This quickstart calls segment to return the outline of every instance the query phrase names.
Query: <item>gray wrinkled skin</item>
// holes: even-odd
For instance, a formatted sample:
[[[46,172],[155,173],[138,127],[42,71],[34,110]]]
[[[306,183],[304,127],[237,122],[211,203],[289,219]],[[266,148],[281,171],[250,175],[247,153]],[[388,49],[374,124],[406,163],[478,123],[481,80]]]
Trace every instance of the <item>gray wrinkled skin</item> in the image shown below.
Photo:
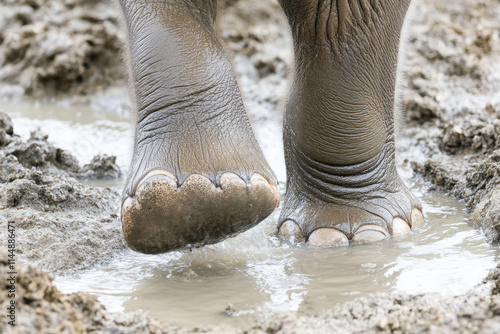
[[[392,233],[393,218],[400,217],[410,225],[412,208],[422,209],[420,203],[408,190],[397,174],[395,163],[394,124],[394,102],[399,44],[401,31],[410,1],[293,1],[281,0],[293,34],[296,65],[294,79],[286,106],[284,124],[285,155],[287,166],[287,193],[280,221],[291,220],[298,224],[306,237],[317,228],[332,227],[341,231],[351,238],[360,227],[367,224],[380,226]]]
[[[122,220],[125,238],[132,249],[147,253],[157,253],[216,242],[254,226],[272,212],[277,204],[276,178],[267,163],[253,134],[245,111],[232,66],[215,33],[216,2],[181,1],[149,2],[122,0],[120,4],[129,38],[130,73],[137,114],[137,123],[133,158],[123,195]],[[226,171],[237,175],[248,187],[237,191],[231,201],[224,201],[217,192],[223,191],[220,178]],[[252,176],[257,173],[267,180],[269,189],[258,190],[259,194],[248,195],[255,186],[252,182]],[[190,175],[195,175],[196,182],[185,191],[178,191],[167,185],[173,181],[180,189]],[[147,174],[152,171],[164,172],[167,177],[153,184]],[[226,188],[233,189],[239,181],[235,179]],[[212,185],[204,183],[200,176],[208,178]],[[144,186],[138,190],[140,181],[145,181]],[[209,190],[214,185],[214,191]]]
[[[201,173],[217,183],[223,171],[233,171],[248,181],[253,172],[259,172],[269,177],[270,181],[276,182],[252,133],[230,62],[214,31],[215,3],[202,9],[183,1],[157,2],[153,5],[138,1],[121,1],[130,38],[130,66],[137,111],[137,124],[134,155],[125,194],[133,194],[135,185],[146,172],[159,168],[172,172],[179,180],[180,185],[190,173]]]

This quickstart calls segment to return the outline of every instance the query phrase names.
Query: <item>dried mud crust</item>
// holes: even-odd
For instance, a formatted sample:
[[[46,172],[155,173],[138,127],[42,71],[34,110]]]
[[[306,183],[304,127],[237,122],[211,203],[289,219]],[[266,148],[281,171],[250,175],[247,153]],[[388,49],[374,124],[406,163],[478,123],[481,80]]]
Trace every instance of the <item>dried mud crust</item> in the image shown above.
[[[81,167],[71,153],[55,147],[39,132],[34,132],[26,142],[15,135],[11,119],[5,114],[0,112],[0,222],[2,226],[14,221],[20,259],[50,271],[67,273],[91,267],[108,261],[125,248],[122,238],[118,214],[120,197],[117,189],[103,188],[91,188],[80,183],[74,177],[84,178],[100,176],[116,177],[121,174],[113,156],[96,156],[90,164]],[[6,229],[1,229],[0,247],[6,247]]]
[[[0,3],[0,78],[2,95],[26,95],[37,98],[44,98],[48,95],[53,96],[81,94],[85,95],[99,91],[124,78],[123,71],[117,59],[123,40],[123,35],[117,24],[117,12],[110,1],[60,0],[5,0]]]
[[[443,298],[436,294],[429,294],[417,296],[377,294],[357,299],[314,316],[302,316],[290,313],[274,316],[269,320],[260,320],[242,329],[227,327],[206,326],[188,329],[165,325],[143,312],[109,313],[96,297],[81,292],[63,295],[52,283],[53,278],[45,272],[35,267],[16,264],[16,272],[16,327],[12,327],[5,321],[0,322],[0,332],[5,333],[111,333],[288,333],[413,333],[417,332],[440,333],[498,333],[500,329],[500,268],[494,269],[482,284],[465,295],[448,298]],[[5,310],[10,302],[6,292],[9,288],[9,280],[7,252],[0,252],[0,280],[1,284],[0,307]]]
[[[500,1],[477,1],[467,0],[434,3],[424,0],[416,5],[406,50],[405,68],[406,76],[402,97],[402,103],[407,123],[399,127],[404,139],[400,143],[400,155],[409,162],[413,170],[431,183],[430,190],[444,191],[464,200],[475,221],[482,228],[490,242],[500,242],[500,166],[499,162],[500,148],[500,23]]]

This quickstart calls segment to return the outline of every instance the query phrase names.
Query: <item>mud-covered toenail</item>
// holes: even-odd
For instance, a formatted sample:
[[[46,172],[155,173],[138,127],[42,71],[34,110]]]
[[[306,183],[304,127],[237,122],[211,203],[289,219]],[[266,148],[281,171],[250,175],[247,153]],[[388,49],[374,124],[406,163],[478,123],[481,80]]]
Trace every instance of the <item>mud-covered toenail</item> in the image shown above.
[[[176,177],[172,174],[166,171],[160,170],[151,171],[143,177],[136,187],[135,196],[137,198],[141,197],[144,191],[149,192],[157,190],[161,187],[162,188],[168,187],[173,189],[177,188],[177,184]]]
[[[294,222],[289,220],[287,220],[280,226],[279,231],[279,235],[284,238],[291,241],[292,242],[301,242],[303,239],[303,235],[301,230],[298,225]]]
[[[161,170],[153,170],[146,174],[137,185],[135,192],[133,196],[126,197],[122,204],[122,227],[125,239],[129,245],[134,243],[136,237],[143,238],[142,233],[149,234],[153,234],[157,232],[156,228],[150,224],[142,224],[133,218],[138,212],[147,211],[151,211],[155,207],[163,205],[168,202],[172,194],[176,192],[177,188],[177,182],[175,177],[169,172]],[[150,220],[154,220],[157,217],[150,217]],[[137,233],[137,229],[142,232]]]
[[[139,188],[141,185],[152,177],[158,175],[166,176],[167,177],[172,180],[176,181],[177,179],[173,174],[165,170],[157,169],[153,170],[152,170],[145,175],[139,182],[136,188]]]
[[[265,177],[258,173],[254,173],[251,178],[250,182],[250,186],[256,190],[259,188],[261,189],[259,190],[266,191],[267,189],[271,189],[274,195],[276,202],[276,207],[278,207],[280,202],[279,189],[278,184],[272,184],[274,183],[268,181]]]
[[[311,234],[308,239],[308,244],[315,247],[330,247],[347,246],[349,243],[349,241],[345,234],[335,229],[331,228],[321,228],[314,230]]]
[[[406,234],[411,230],[409,225],[402,219],[398,217],[395,217],[393,221],[392,234],[393,236],[402,235]]]
[[[424,223],[424,217],[422,211],[416,208],[415,207],[412,211],[411,216],[411,228],[414,229],[415,229],[423,225]]]
[[[266,178],[262,176],[262,175],[258,173],[254,173],[251,178],[251,182],[249,182],[253,185],[257,185],[260,184],[270,186],[270,185]]]
[[[226,190],[230,187],[246,187],[245,183],[239,176],[234,173],[230,172],[226,172],[221,175],[220,182],[222,190]]]
[[[179,188],[185,192],[211,191],[216,192],[216,188],[215,184],[207,177],[203,175],[197,174],[190,174],[185,180]]]
[[[140,209],[140,203],[134,199],[128,196],[122,204],[121,213],[122,218],[123,218],[126,212],[130,210],[133,206],[137,206],[137,209]]]
[[[380,226],[367,224],[360,227],[356,232],[351,241],[354,244],[360,244],[376,242],[381,240],[386,239],[389,234],[385,229]]]

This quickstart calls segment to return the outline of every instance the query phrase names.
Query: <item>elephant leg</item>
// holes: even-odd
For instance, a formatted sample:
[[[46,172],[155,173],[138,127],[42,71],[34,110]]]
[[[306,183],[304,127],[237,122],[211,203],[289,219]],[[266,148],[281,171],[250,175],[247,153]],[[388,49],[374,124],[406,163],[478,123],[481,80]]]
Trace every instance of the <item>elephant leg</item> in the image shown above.
[[[216,35],[215,22],[217,4],[215,0],[173,0],[157,1],[119,0],[129,38],[128,53],[132,92],[135,98],[136,126],[133,157],[122,198],[122,226],[125,239],[130,248],[145,253],[158,253],[217,242],[251,228],[270,214],[278,204],[277,180],[265,159],[251,129],[231,64]]]
[[[312,245],[329,246],[378,241],[392,235],[402,234],[424,223],[421,205],[399,178],[395,163],[394,117],[396,77],[400,35],[410,0],[281,0],[281,4],[288,18],[293,34],[296,67],[293,82],[285,108],[284,127],[285,152],[287,168],[287,191],[278,227],[282,235],[305,238]]]

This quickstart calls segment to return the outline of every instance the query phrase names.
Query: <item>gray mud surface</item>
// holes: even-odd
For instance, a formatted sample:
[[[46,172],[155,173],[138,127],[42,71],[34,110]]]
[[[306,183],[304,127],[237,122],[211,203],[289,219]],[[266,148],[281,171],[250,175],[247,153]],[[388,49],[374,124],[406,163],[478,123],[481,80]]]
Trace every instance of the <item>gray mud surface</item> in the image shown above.
[[[400,132],[405,139],[399,154],[408,161],[415,172],[431,182],[431,190],[443,191],[464,200],[468,209],[474,212],[474,220],[482,229],[490,242],[497,243],[500,239],[500,153],[500,23],[500,3],[496,1],[455,1],[437,3],[432,5],[424,3],[415,6],[414,21],[410,28],[411,36],[408,41],[406,51],[404,88],[402,94],[402,107],[406,123],[400,125]]]
[[[19,258],[26,263],[31,263],[52,272],[68,273],[74,270],[81,270],[102,263],[104,258],[112,256],[126,247],[121,239],[116,237],[121,231],[117,206],[120,196],[116,189],[104,188],[91,188],[80,183],[76,178],[83,179],[99,177],[117,177],[121,174],[113,156],[96,156],[88,165],[80,166],[77,160],[71,153],[55,147],[48,141],[48,136],[38,132],[32,132],[31,137],[26,141],[21,140],[15,133],[10,118],[5,114],[0,112],[0,187],[0,220],[3,226],[7,226],[7,222],[15,222],[17,231],[16,238],[20,251]],[[2,244],[6,243],[6,233],[2,230]],[[105,249],[99,246],[104,243],[108,246]]]
[[[0,113],[0,219],[2,227],[11,222],[16,225],[17,259],[25,265],[17,265],[16,300],[20,322],[15,329],[1,322],[0,332],[73,333],[97,332],[150,333],[238,333],[336,333],[369,332],[500,333],[500,271],[494,268],[485,282],[465,295],[447,298],[432,294],[418,296],[381,294],[360,298],[314,316],[285,314],[258,321],[244,329],[205,327],[188,329],[168,326],[141,312],[116,314],[107,312],[96,298],[84,293],[63,294],[52,285],[50,273],[69,274],[105,263],[125,249],[119,220],[120,190],[111,188],[92,188],[78,182],[78,178],[116,177],[120,173],[112,157],[96,157],[90,164],[83,166],[68,152],[55,147],[44,134],[35,131],[26,142],[15,135],[15,126],[6,115]],[[500,240],[500,58],[500,2],[493,0],[461,0],[435,3],[429,0],[423,0],[414,6],[413,20],[409,27],[400,93],[402,110],[399,125],[398,159],[427,181],[429,191],[441,191],[463,199],[478,225],[492,244]],[[0,98],[5,99],[75,99],[96,96],[110,85],[124,85],[125,71],[117,62],[123,42],[123,35],[118,27],[116,9],[106,1],[50,0],[7,1],[0,2]],[[221,10],[221,34],[233,58],[254,127],[258,133],[259,123],[269,118],[280,118],[281,105],[285,95],[291,66],[291,44],[287,26],[277,4],[272,1],[227,0]],[[8,291],[6,259],[3,253],[0,257],[0,280],[2,289]],[[0,246],[6,250],[6,228],[0,231]],[[0,307],[5,310],[8,300],[4,291],[0,295]],[[128,105],[128,99],[119,102]]]
[[[68,94],[88,95],[99,91],[123,78],[123,72],[119,61],[123,38],[123,34],[117,25],[115,8],[105,1],[65,0],[5,0],[0,3],[0,82],[1,80],[0,93],[4,96],[26,95],[40,99],[46,95],[57,96]]]
[[[142,312],[122,313],[108,313],[96,297],[83,293],[62,294],[52,283],[53,278],[47,273],[32,266],[17,266],[16,290],[17,318],[22,319],[14,328],[1,321],[0,330],[4,333],[189,333],[373,333],[498,333],[500,329],[500,269],[494,269],[483,283],[465,295],[447,298],[434,294],[428,294],[417,296],[377,294],[357,299],[311,317],[291,313],[283,314],[259,321],[245,329],[239,329],[223,326],[207,326],[188,329],[165,325]],[[2,290],[9,290],[9,278],[6,253],[0,253],[0,279]],[[3,309],[7,308],[9,300],[3,292],[0,296],[0,304]]]

